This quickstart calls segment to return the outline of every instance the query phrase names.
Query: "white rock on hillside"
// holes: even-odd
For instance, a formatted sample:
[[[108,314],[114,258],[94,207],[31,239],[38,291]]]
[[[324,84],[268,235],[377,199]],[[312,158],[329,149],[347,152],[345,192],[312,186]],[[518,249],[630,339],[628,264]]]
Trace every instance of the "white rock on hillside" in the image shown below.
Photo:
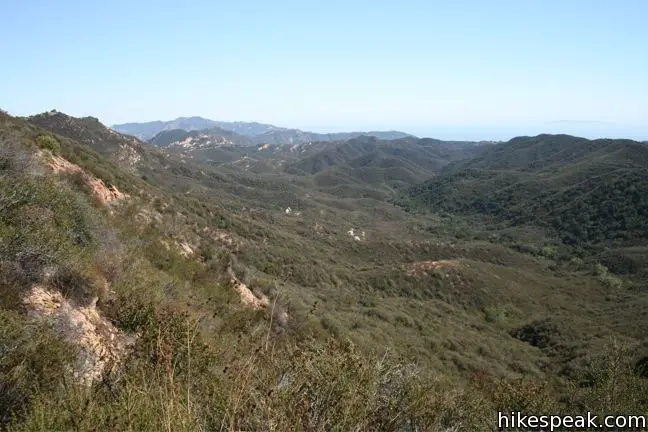
[[[89,385],[100,379],[104,373],[114,370],[126,356],[130,348],[136,340],[136,336],[126,334],[115,327],[111,322],[104,318],[96,307],[96,298],[89,306],[79,306],[75,305],[62,296],[60,292],[49,289],[41,285],[34,285],[22,300],[27,309],[29,317],[36,320],[47,320],[51,322],[54,330],[67,342],[78,347],[77,360],[72,372],[76,379],[82,384]]]
[[[346,232],[356,241],[361,241],[365,239],[365,231],[361,231],[358,236],[355,229],[353,229],[353,228]]]

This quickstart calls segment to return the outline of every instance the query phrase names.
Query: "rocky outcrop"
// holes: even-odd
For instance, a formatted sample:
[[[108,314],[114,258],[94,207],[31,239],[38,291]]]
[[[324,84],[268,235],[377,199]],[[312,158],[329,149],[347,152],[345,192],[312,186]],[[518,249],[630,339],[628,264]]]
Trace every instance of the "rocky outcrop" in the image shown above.
[[[269,305],[269,299],[265,296],[258,297],[251,291],[249,287],[238,279],[235,274],[233,270],[230,268],[226,271],[230,279],[230,282],[240,295],[242,302],[256,310],[263,309]]]
[[[60,292],[42,285],[34,285],[22,299],[30,318],[36,320],[46,320],[50,322],[53,328],[64,340],[78,348],[76,363],[73,368],[73,374],[80,383],[89,385],[101,378],[104,373],[111,372],[115,370],[125,358],[130,348],[136,340],[136,336],[129,335],[119,330],[109,321],[104,317],[96,307],[96,299],[87,306],[79,306],[63,297]]]
[[[55,173],[63,173],[78,174],[86,185],[91,189],[94,195],[103,205],[107,205],[111,203],[125,199],[129,196],[121,192],[114,186],[107,187],[102,180],[87,173],[80,167],[59,156],[54,155],[50,155],[46,162],[47,166]],[[44,153],[40,153],[41,157],[45,157]]]

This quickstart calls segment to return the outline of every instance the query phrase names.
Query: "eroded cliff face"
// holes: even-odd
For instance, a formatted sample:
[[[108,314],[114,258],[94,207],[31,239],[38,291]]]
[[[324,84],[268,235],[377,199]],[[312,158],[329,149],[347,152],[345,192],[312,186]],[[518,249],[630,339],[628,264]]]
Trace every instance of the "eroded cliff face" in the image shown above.
[[[72,371],[74,377],[82,384],[90,385],[101,378],[103,374],[116,370],[128,354],[130,348],[136,340],[137,336],[124,333],[118,329],[102,315],[96,306],[96,299],[86,306],[77,305],[62,296],[60,292],[44,285],[34,285],[23,298],[23,303],[27,310],[28,316],[34,320],[44,320],[50,323],[53,329],[64,340],[77,348],[75,364]]]
[[[89,174],[77,165],[72,163],[64,158],[56,155],[51,155],[41,152],[39,155],[44,161],[47,167],[55,173],[63,173],[78,174],[82,180],[92,191],[94,195],[104,206],[127,198],[129,196],[121,192],[113,185],[108,188],[101,179]]]

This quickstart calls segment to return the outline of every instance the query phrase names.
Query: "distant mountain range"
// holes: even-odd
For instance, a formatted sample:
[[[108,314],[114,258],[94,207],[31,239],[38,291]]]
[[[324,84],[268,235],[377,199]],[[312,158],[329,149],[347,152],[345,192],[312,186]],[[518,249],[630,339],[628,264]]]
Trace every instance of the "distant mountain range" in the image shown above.
[[[191,117],[180,117],[170,121],[157,121],[138,123],[128,123],[115,125],[111,126],[112,129],[125,134],[132,135],[142,140],[148,141],[161,132],[175,130],[193,131],[213,128],[217,127],[246,136],[255,136],[275,130],[283,129],[275,126],[253,122],[222,122],[211,120],[196,116]]]
[[[211,120],[200,117],[182,117],[169,121],[157,121],[142,123],[132,123],[120,124],[111,126],[112,129],[123,134],[131,135],[159,146],[167,146],[176,141],[181,141],[187,138],[188,134],[183,135],[181,131],[190,132],[201,131],[201,135],[226,138],[236,145],[277,144],[297,144],[315,141],[336,141],[352,139],[364,135],[386,140],[399,139],[414,136],[405,132],[395,131],[378,131],[331,133],[317,133],[253,122],[224,122]],[[177,140],[169,141],[170,137],[177,137]]]

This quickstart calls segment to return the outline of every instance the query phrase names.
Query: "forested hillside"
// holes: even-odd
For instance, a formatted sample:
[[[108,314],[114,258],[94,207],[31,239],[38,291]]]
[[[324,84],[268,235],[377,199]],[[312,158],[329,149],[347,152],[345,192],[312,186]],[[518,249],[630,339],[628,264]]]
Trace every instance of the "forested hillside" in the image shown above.
[[[422,204],[434,211],[447,211],[470,215],[489,215],[499,221],[514,225],[531,224],[553,229],[567,244],[588,244],[606,241],[644,241],[648,232],[648,145],[627,140],[588,140],[566,136],[539,136],[535,138],[518,138],[488,149],[478,157],[457,163],[447,168],[438,176],[409,190],[409,195],[413,202]]]

